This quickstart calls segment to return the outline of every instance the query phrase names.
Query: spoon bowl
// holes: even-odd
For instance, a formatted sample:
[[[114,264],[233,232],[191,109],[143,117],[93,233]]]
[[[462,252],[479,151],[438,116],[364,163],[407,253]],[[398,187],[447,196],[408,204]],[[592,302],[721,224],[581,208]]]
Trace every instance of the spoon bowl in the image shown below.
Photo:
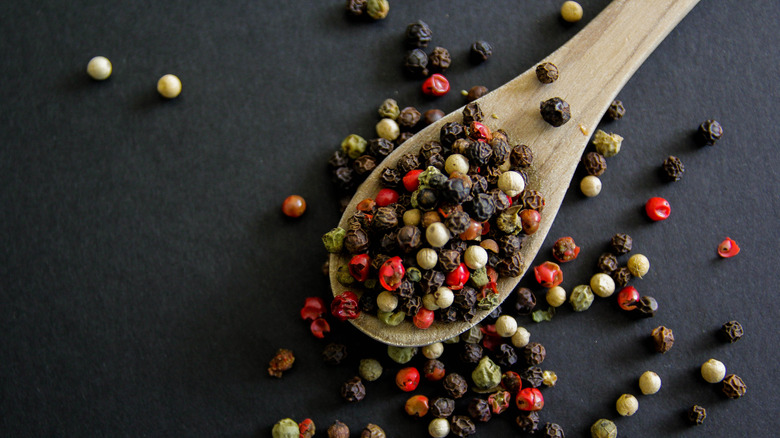
[[[527,187],[541,192],[546,201],[538,231],[525,240],[521,251],[526,264],[519,276],[499,279],[496,286],[502,303],[514,289],[531,264],[543,243],[557,213],[585,147],[607,108],[634,72],[666,36],[700,0],[615,0],[567,43],[543,60],[555,64],[561,73],[559,79],[551,84],[543,84],[536,78],[535,66],[497,89],[477,100],[485,116],[483,123],[493,130],[504,129],[513,144],[529,144],[534,156],[533,164],[528,173]],[[481,310],[468,322],[445,323],[437,321],[428,329],[419,329],[407,320],[396,326],[389,326],[373,315],[363,313],[351,322],[361,331],[378,341],[395,346],[422,346],[454,337],[474,326],[489,314],[491,310]],[[418,151],[424,143],[437,139],[444,123],[463,120],[461,107],[421,131],[401,145],[378,166],[358,189],[346,209],[339,225],[344,228],[361,200],[374,197],[381,188],[379,178],[381,171],[406,153]],[[540,117],[540,102],[559,96],[571,106],[571,120],[559,127],[553,127]],[[343,254],[330,254],[330,281],[334,297],[348,289],[336,280],[338,268],[350,259]]]

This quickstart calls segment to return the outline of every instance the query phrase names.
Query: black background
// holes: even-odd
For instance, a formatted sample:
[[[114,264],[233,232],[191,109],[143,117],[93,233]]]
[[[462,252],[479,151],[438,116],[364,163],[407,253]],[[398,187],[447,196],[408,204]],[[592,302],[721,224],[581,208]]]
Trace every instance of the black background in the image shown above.
[[[0,6],[0,219],[0,377],[0,433],[4,436],[268,436],[277,419],[311,417],[322,432],[337,418],[351,426],[354,437],[368,421],[382,425],[390,436],[426,436],[427,420],[408,418],[401,407],[408,396],[393,387],[396,369],[381,347],[350,326],[334,323],[330,339],[315,340],[297,314],[306,296],[329,296],[320,236],[339,221],[338,198],[329,181],[326,160],[348,133],[372,138],[377,108],[387,96],[418,108],[451,111],[465,103],[458,91],[482,84],[492,89],[532,66],[579,30],[609,2],[584,0],[585,18],[574,26],[563,23],[557,14],[561,1],[539,0],[474,2],[457,0],[393,1],[386,21],[361,23],[346,18],[342,1],[47,1],[5,1]],[[658,299],[661,309],[654,319],[633,321],[617,310],[613,299],[598,299],[588,312],[574,314],[566,304],[550,323],[519,320],[549,352],[543,368],[557,371],[559,385],[546,390],[542,420],[560,423],[570,436],[585,436],[591,423],[602,416],[616,420],[621,436],[774,436],[776,428],[777,341],[778,181],[776,166],[779,55],[775,40],[780,8],[775,0],[703,0],[648,59],[619,95],[627,107],[625,119],[603,126],[625,137],[622,153],[610,159],[601,196],[588,200],[578,192],[579,171],[536,263],[547,260],[552,241],[570,234],[583,249],[578,259],[564,266],[566,290],[588,280],[612,233],[627,232],[652,264],[649,276],[632,284]],[[401,72],[404,26],[421,18],[434,30],[434,42],[452,52],[451,94],[434,101]],[[356,405],[341,401],[339,384],[354,374],[361,357],[379,358],[386,367],[383,378],[367,385],[367,398]],[[745,398],[730,401],[698,375],[698,367],[713,356],[749,385]],[[699,147],[691,137],[699,123],[712,117],[724,124],[725,136],[715,147]],[[267,375],[266,364],[280,346],[294,349],[298,361],[280,381]],[[674,208],[668,221],[651,224],[641,211],[650,196],[666,196]],[[675,348],[661,356],[648,347],[649,330],[662,324],[675,330]],[[156,80],[166,72],[180,76],[184,87],[180,98],[166,102],[155,93]],[[106,82],[93,81],[84,73],[88,59],[101,54],[113,61],[114,73]],[[667,155],[678,155],[687,167],[682,181],[664,184],[657,171]],[[347,343],[351,355],[342,366],[325,366],[319,354],[329,340]],[[286,220],[279,211],[282,200],[294,192],[308,199],[308,211],[300,220]],[[513,410],[478,428],[478,437],[515,434]],[[494,44],[494,57],[480,67],[467,63],[468,46],[480,37]],[[747,335],[736,344],[724,344],[715,336],[720,325],[733,318],[742,322]],[[658,395],[641,396],[635,382],[647,369],[660,373],[664,383]],[[641,405],[634,417],[618,418],[613,402],[625,392],[636,394]],[[695,402],[709,409],[704,426],[688,427],[682,413]],[[743,251],[732,259],[719,259],[714,250],[726,235],[736,239]],[[439,386],[423,382],[418,392],[436,395]],[[451,345],[444,354],[452,365],[457,348]],[[543,302],[543,290],[523,280]]]

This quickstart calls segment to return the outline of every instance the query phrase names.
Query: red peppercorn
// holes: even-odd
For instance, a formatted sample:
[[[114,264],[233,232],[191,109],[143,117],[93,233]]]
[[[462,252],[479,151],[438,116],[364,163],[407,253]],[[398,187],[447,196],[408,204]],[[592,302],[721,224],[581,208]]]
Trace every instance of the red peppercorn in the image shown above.
[[[482,334],[483,332],[482,344],[485,349],[492,351],[497,347],[503,343],[503,339],[497,333],[495,328],[495,324],[487,324],[481,327]]]
[[[459,290],[463,288],[463,287],[469,279],[470,274],[467,267],[465,263],[461,263],[457,268],[447,274],[445,278],[445,284],[452,290]]]
[[[413,318],[413,322],[416,327],[420,329],[425,329],[429,328],[432,324],[434,320],[434,312],[425,308],[420,308]]]
[[[335,297],[334,298],[331,304],[331,311],[332,315],[341,321],[345,321],[348,319],[354,319],[358,317],[360,313],[360,309],[358,303],[358,297],[353,291],[345,291]]]
[[[476,121],[472,121],[469,125],[469,135],[471,139],[478,141],[486,142],[490,142],[492,138],[492,134],[490,130],[487,126],[480,122]]]
[[[354,256],[353,256],[348,265],[348,269],[351,276],[356,280],[362,282],[368,279],[370,267],[370,257],[366,254],[359,254]]]
[[[379,270],[379,281],[383,288],[389,291],[395,291],[401,283],[405,274],[405,270],[401,258],[396,256],[389,259],[383,263]]]
[[[399,195],[395,190],[387,188],[382,188],[378,193],[375,199],[377,207],[383,207],[394,203],[398,201]]]
[[[366,198],[358,203],[356,207],[356,210],[367,213],[371,213],[374,209],[376,206],[376,202],[372,199],[370,198]]]
[[[309,438],[314,436],[315,432],[315,426],[313,422],[309,417],[299,423],[299,438]]]
[[[467,229],[462,233],[459,236],[461,240],[468,241],[476,239],[482,235],[483,226],[481,222],[478,222],[473,219],[470,219],[470,223]]]
[[[422,89],[423,93],[434,96],[443,96],[449,91],[450,87],[449,81],[442,75],[437,73],[432,75],[423,82]]]
[[[538,388],[522,388],[517,395],[516,403],[519,410],[526,411],[538,411],[542,409],[544,405],[544,399]]]
[[[415,169],[410,171],[404,176],[402,180],[404,187],[408,192],[412,192],[416,191],[419,187],[419,175],[424,171],[420,169]]]
[[[429,400],[427,396],[421,395],[414,395],[407,400],[405,404],[405,410],[408,415],[419,417],[422,417],[426,415],[429,409]]]
[[[652,197],[646,202],[645,209],[648,216],[651,220],[656,221],[660,221],[664,220],[668,218],[670,214],[671,207],[669,203],[666,199],[658,197]]]
[[[314,319],[310,325],[310,330],[313,335],[318,338],[324,338],[325,333],[330,333],[330,328],[329,323],[323,318]]]
[[[538,210],[528,209],[523,209],[519,215],[521,220],[523,232],[528,235],[534,234],[538,230],[541,219],[541,215]]]
[[[506,371],[502,376],[501,382],[501,386],[511,394],[517,394],[522,387],[522,383],[520,375],[516,372],[512,371]]]
[[[444,378],[446,374],[446,371],[443,363],[437,360],[433,360],[428,362],[431,366],[427,365],[424,369],[424,376],[427,380],[432,381],[438,381]]]
[[[630,311],[636,309],[639,301],[641,297],[637,289],[632,286],[627,286],[619,291],[617,298],[618,304],[623,310]]]
[[[719,256],[723,258],[728,258],[732,257],[736,255],[740,252],[740,248],[734,240],[728,237],[722,241],[718,247],[717,251]]]
[[[564,263],[576,259],[580,251],[580,247],[577,246],[572,237],[561,237],[554,243],[552,251],[554,258],[559,262]]]
[[[414,367],[407,367],[399,370],[396,376],[396,383],[399,388],[403,391],[408,392],[412,391],[416,389],[419,383],[420,379],[420,375],[418,370]]]
[[[493,414],[500,414],[506,410],[509,406],[511,401],[511,394],[507,391],[498,391],[488,396],[488,403],[490,406]]]
[[[305,212],[306,208],[306,203],[303,197],[296,195],[290,195],[283,201],[282,208],[283,214],[289,217],[296,218],[301,216]]]
[[[325,311],[325,305],[323,299],[319,297],[308,297],[305,299],[305,303],[300,312],[302,319],[307,320],[311,319],[312,320],[316,319],[322,316]]]
[[[549,261],[537,266],[534,269],[535,278],[543,287],[550,288],[557,286],[563,282],[563,273],[559,265]]]

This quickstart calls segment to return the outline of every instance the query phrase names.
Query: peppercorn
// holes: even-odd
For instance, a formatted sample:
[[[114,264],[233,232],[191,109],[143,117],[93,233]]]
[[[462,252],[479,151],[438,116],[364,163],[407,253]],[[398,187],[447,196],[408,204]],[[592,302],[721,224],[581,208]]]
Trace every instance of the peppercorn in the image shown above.
[[[544,400],[541,392],[536,388],[524,388],[519,391],[516,400],[516,406],[522,411],[538,411],[542,409],[544,405]]]
[[[417,351],[416,347],[399,347],[388,345],[387,350],[388,356],[395,362],[400,364],[404,364],[408,362],[416,355]]]
[[[694,405],[685,413],[689,422],[694,425],[702,425],[706,418],[706,409],[698,405]]]
[[[709,383],[717,383],[723,380],[726,374],[726,369],[725,365],[721,362],[715,359],[710,359],[701,365],[701,374],[705,381]]]
[[[470,124],[473,122],[480,122],[484,119],[484,115],[478,103],[476,102],[472,102],[467,104],[462,111],[463,121],[464,124]]]
[[[450,373],[444,378],[443,382],[443,386],[446,392],[454,399],[459,399],[465,394],[468,389],[468,385],[465,379],[460,374],[454,373]]]
[[[460,356],[460,360],[465,363],[475,364],[478,363],[483,356],[483,350],[482,346],[476,343],[464,343],[461,352]]]
[[[516,299],[515,308],[518,315],[527,315],[532,312],[536,305],[536,297],[530,289],[522,287],[516,290]]]
[[[746,392],[747,387],[742,379],[738,376],[734,374],[726,375],[722,382],[722,390],[725,395],[730,398],[735,399],[742,397]]]
[[[621,255],[629,252],[632,250],[633,242],[632,238],[628,235],[623,233],[616,233],[611,239],[610,244],[612,248],[616,254]]]
[[[647,296],[642,296],[639,300],[636,305],[635,314],[642,317],[653,317],[658,310],[658,305],[657,301],[653,297]]]
[[[604,156],[596,152],[588,152],[583,158],[583,164],[586,171],[589,175],[596,176],[600,176],[606,171],[607,167],[606,158],[605,160]]]
[[[706,146],[707,145],[712,146],[722,137],[723,133],[723,129],[720,123],[714,120],[705,120],[699,127],[698,132],[700,137]]]
[[[532,434],[538,430],[539,421],[539,413],[535,411],[524,411],[519,414],[516,418],[516,423],[522,432],[524,432],[527,434]]]
[[[525,360],[528,365],[538,365],[542,363],[546,357],[546,351],[545,347],[541,344],[536,342],[530,342],[524,347],[522,352]]]
[[[470,88],[466,94],[466,98],[468,102],[472,102],[486,95],[489,91],[487,87],[479,85]]]
[[[350,433],[347,425],[337,420],[336,422],[329,427],[327,432],[328,434],[328,438],[349,438]]]
[[[389,4],[388,0],[367,0],[366,12],[368,16],[375,20],[380,20],[386,18],[389,12]]]
[[[292,350],[281,348],[276,351],[276,353],[269,363],[268,372],[270,376],[281,378],[284,371],[288,371],[292,366],[295,360]]]
[[[353,169],[358,175],[363,176],[368,174],[376,168],[377,164],[377,160],[375,157],[368,155],[362,155],[356,159],[353,163]]]
[[[638,384],[641,392],[645,395],[649,395],[657,393],[660,389],[662,385],[662,382],[658,374],[652,371],[646,371],[640,376]]]
[[[535,71],[537,77],[540,82],[544,84],[548,84],[552,83],[557,80],[559,76],[559,72],[557,66],[550,62],[543,62],[537,66]]]
[[[574,1],[569,0],[564,2],[561,8],[561,16],[566,22],[573,23],[579,21],[583,15],[583,11],[582,6],[578,3]]]
[[[664,353],[668,351],[672,348],[674,341],[674,336],[672,330],[667,328],[663,326],[660,326],[652,330],[651,335],[652,336],[656,351],[660,353]]]
[[[637,399],[633,395],[629,394],[622,394],[616,402],[616,409],[620,416],[632,416],[638,409],[639,403]]]
[[[609,133],[609,134],[602,130],[597,130],[593,137],[592,141],[598,153],[608,158],[617,155],[620,151],[622,145],[623,137],[614,133]]]
[[[543,119],[553,127],[560,127],[571,119],[571,110],[569,104],[559,97],[555,97],[540,103],[540,112]]]
[[[172,74],[166,74],[159,79],[157,85],[157,90],[160,95],[168,99],[172,99],[177,97],[181,93],[182,89],[182,85],[180,79],[176,76]]]
[[[423,82],[422,86],[422,90],[424,94],[434,96],[442,96],[448,93],[450,88],[450,84],[446,77],[439,73],[434,73]]]
[[[535,210],[541,213],[543,210],[546,203],[545,199],[538,191],[529,189],[525,189],[521,194],[523,205],[528,209]]]
[[[565,436],[564,432],[562,427],[556,423],[547,422],[541,430],[543,438],[564,438]]]
[[[387,118],[382,118],[376,125],[375,129],[378,136],[385,139],[391,141],[395,140],[399,137],[400,133],[400,128],[395,120]]]
[[[474,63],[481,63],[487,61],[491,57],[493,53],[493,49],[491,44],[483,40],[478,40],[473,43],[470,48],[470,60]]]
[[[679,181],[681,177],[685,170],[684,166],[682,162],[678,157],[674,156],[669,156],[663,161],[662,168],[664,172],[666,179],[670,181]]]
[[[467,408],[468,413],[471,418],[477,421],[483,422],[487,422],[491,419],[492,415],[489,403],[485,400],[480,398],[473,398],[469,404]]]
[[[538,266],[534,267],[534,275],[538,283],[544,287],[549,288],[556,286],[562,283],[563,279],[563,273],[559,265],[555,263],[547,261]]]
[[[400,250],[404,253],[410,253],[418,249],[422,244],[422,233],[418,227],[407,225],[399,229],[396,238],[396,242]]]
[[[660,221],[665,220],[669,217],[671,208],[670,203],[666,199],[659,197],[652,197],[645,203],[645,210],[648,217],[649,218],[654,221]]]
[[[380,183],[382,186],[391,188],[398,187],[401,182],[402,175],[396,170],[391,168],[383,168],[380,174]]]
[[[649,261],[645,255],[639,254],[635,254],[628,259],[627,266],[632,275],[641,279],[649,271],[650,265]]]
[[[348,13],[352,16],[357,17],[361,16],[366,10],[367,4],[367,0],[348,0],[346,5],[346,9]]]
[[[556,385],[557,381],[558,380],[557,375],[554,371],[546,370],[542,373],[543,378],[542,382],[545,386],[549,387],[553,387]]]
[[[401,369],[397,372],[395,380],[396,384],[401,390],[405,392],[409,392],[415,390],[419,383],[420,379],[420,375],[418,370],[414,367],[407,367]]]
[[[381,375],[383,371],[383,367],[378,360],[374,359],[367,358],[360,361],[359,368],[359,373],[362,379],[369,381],[374,381],[378,379]]]
[[[589,309],[594,300],[594,295],[589,285],[578,285],[572,289],[569,300],[575,312],[581,312]]]
[[[315,434],[316,430],[315,426],[313,422],[310,418],[305,418],[299,425],[299,434],[298,438],[312,438]]]
[[[552,307],[558,307],[562,305],[566,300],[566,291],[562,287],[558,286],[553,287],[548,289],[545,297],[548,304]]]
[[[733,343],[741,339],[744,334],[744,331],[742,326],[738,321],[734,320],[726,323],[722,326],[720,331],[722,338],[732,343]]]
[[[640,299],[640,295],[637,289],[632,286],[627,286],[622,289],[618,292],[617,301],[620,308],[627,311],[631,311],[637,308]]]
[[[592,425],[590,430],[592,438],[617,438],[617,428],[615,424],[611,421],[607,419],[599,419]]]
[[[590,284],[591,289],[595,295],[602,297],[609,297],[614,293],[615,289],[615,283],[613,279],[608,275],[604,273],[597,273],[591,277]]]
[[[617,259],[615,255],[610,253],[603,253],[599,258],[597,263],[597,267],[599,271],[606,274],[610,274],[616,271],[619,267]]]
[[[618,120],[622,118],[625,114],[625,108],[621,100],[614,100],[609,106],[607,110],[607,116],[613,120]]]
[[[617,287],[621,287],[626,286],[633,276],[627,266],[622,266],[612,273],[612,277]]]
[[[451,64],[451,59],[449,51],[445,48],[441,47],[435,47],[429,55],[429,62],[428,64],[431,71],[443,72],[447,70]]]
[[[401,110],[396,120],[400,128],[404,130],[412,130],[417,125],[420,120],[421,116],[420,112],[414,107],[406,107]]]
[[[272,431],[272,438],[299,438],[299,425],[293,420],[289,418],[286,418],[279,421],[273,426]]]
[[[435,418],[429,423],[428,430],[429,434],[434,438],[442,438],[447,436],[450,432],[450,426],[449,422],[445,419],[441,418]]]
[[[412,50],[407,53],[404,59],[404,67],[406,72],[413,77],[425,77],[429,75],[428,64],[428,55],[421,49],[417,48]]]
[[[501,344],[498,349],[495,353],[496,361],[502,366],[507,368],[512,366],[518,361],[518,357],[516,352],[512,345],[508,344]]]
[[[344,399],[349,402],[357,402],[362,400],[365,396],[365,388],[360,377],[355,376],[342,384],[341,389],[341,394]]]
[[[339,365],[346,359],[347,355],[347,349],[346,345],[342,344],[335,343],[331,343],[326,346],[322,352],[322,357],[324,362],[333,365]]]
[[[360,438],[386,438],[386,434],[382,428],[375,424],[369,423],[363,430],[361,433]]]
[[[476,433],[475,425],[468,417],[464,416],[453,416],[450,420],[450,429],[453,434],[461,438],[466,437],[472,435]]]
[[[405,40],[407,45],[416,48],[423,48],[427,46],[432,39],[432,31],[426,23],[420,20],[408,25],[407,26],[405,34]]]
[[[91,59],[88,63],[86,71],[91,78],[97,80],[105,80],[111,75],[112,71],[112,65],[110,61],[105,57],[101,56],[96,56]]]
[[[542,369],[536,366],[531,366],[520,372],[520,376],[524,387],[539,388],[544,382],[544,373]]]
[[[438,109],[430,109],[425,112],[422,117],[424,125],[429,125],[441,119],[445,115],[443,111]]]

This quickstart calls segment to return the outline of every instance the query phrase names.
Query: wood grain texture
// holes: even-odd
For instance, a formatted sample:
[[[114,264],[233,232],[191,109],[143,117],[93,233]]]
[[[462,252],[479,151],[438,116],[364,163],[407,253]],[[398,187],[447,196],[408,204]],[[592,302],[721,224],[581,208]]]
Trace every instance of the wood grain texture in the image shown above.
[[[527,270],[540,248],[554,220],[588,140],[609,105],[623,86],[644,61],[699,0],[615,0],[568,42],[543,60],[554,63],[560,71],[560,79],[549,85],[541,84],[535,76],[535,66],[509,82],[478,100],[485,115],[485,124],[492,129],[504,129],[508,134],[512,144],[525,144],[530,146],[534,154],[534,162],[527,187],[540,191],[547,200],[539,230],[527,239],[522,250],[526,266],[520,277],[499,279],[498,287],[501,302],[510,294]],[[395,327],[389,327],[373,315],[362,314],[351,322],[362,332],[383,343],[399,346],[422,346],[454,337],[482,320],[490,311],[481,311],[469,322],[443,323],[435,322],[428,330],[419,330],[407,320]],[[403,154],[418,150],[426,141],[437,140],[441,126],[448,122],[462,120],[460,107],[405,142],[380,164],[359,188],[345,211],[339,225],[344,228],[360,200],[374,197],[380,188],[378,176],[382,169],[395,162]],[[539,103],[553,97],[560,97],[571,105],[572,119],[562,127],[554,128],[542,120],[539,113]],[[330,260],[330,280],[334,296],[348,289],[336,281],[337,268],[348,261],[342,254],[332,254]]]

